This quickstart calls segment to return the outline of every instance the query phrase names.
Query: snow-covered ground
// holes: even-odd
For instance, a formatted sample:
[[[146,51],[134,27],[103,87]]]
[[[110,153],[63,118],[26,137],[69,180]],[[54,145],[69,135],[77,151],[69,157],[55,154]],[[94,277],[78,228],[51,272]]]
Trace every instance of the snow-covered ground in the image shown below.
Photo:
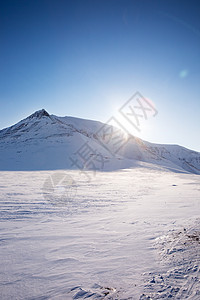
[[[76,171],[0,172],[0,214],[1,218],[0,227],[0,299],[135,299],[200,299],[199,270],[200,257],[199,252],[200,247],[199,240],[200,224],[199,219],[200,191],[200,176],[192,174],[173,173],[162,168],[146,164],[137,168],[111,172],[88,173],[92,179],[88,182],[86,176]]]

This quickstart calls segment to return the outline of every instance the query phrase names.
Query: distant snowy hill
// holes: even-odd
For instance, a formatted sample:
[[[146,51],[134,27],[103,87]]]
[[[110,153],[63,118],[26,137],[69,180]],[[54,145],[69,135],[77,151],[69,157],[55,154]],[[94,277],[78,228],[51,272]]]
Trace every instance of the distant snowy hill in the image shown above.
[[[122,168],[133,167],[142,163],[164,166],[175,171],[200,174],[200,153],[185,148],[177,145],[163,145],[150,143],[130,135],[126,135],[118,129],[106,124],[100,122],[70,117],[58,117],[54,115],[50,115],[43,109],[36,112],[25,119],[10,127],[0,131],[0,170],[46,170],[63,169],[96,170],[104,170],[109,171]]]

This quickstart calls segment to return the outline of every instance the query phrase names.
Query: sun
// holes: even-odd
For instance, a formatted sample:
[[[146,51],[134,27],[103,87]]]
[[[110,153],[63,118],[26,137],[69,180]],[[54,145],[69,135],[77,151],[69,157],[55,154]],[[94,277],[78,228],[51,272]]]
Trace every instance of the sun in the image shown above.
[[[150,98],[145,97],[138,92],[137,92],[125,102],[120,105],[118,97],[112,102],[112,106],[113,116],[108,120],[109,124],[119,129],[123,132],[124,138],[128,138],[131,135],[140,138],[142,138],[151,131],[152,127],[152,120],[156,116],[158,112],[154,103]]]

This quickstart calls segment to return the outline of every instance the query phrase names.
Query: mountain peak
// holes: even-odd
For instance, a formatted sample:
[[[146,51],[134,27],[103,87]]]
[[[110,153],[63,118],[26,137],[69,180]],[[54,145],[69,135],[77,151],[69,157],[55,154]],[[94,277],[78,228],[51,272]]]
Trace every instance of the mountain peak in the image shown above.
[[[42,110],[39,110],[35,112],[31,115],[28,117],[32,119],[33,118],[39,118],[39,119],[43,117],[44,116],[49,117],[50,116],[48,112],[44,109],[40,109]]]

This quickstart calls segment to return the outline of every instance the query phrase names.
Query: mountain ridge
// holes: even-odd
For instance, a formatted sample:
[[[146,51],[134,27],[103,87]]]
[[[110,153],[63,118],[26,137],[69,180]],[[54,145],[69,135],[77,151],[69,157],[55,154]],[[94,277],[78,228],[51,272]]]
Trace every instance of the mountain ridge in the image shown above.
[[[148,142],[131,135],[125,138],[119,130],[109,125],[97,121],[71,117],[59,117],[54,115],[50,115],[44,108],[35,112],[26,118],[11,126],[0,130],[0,170],[42,170],[69,169],[78,168],[80,171],[85,170],[102,170],[111,171],[115,169],[122,168],[133,167],[139,163],[149,163],[155,165],[164,166],[168,168],[184,172],[200,174],[200,153],[178,145],[158,144]],[[88,161],[84,161],[83,155],[79,157],[77,164],[72,162],[78,160],[77,156],[82,148],[87,146],[90,151]],[[93,163],[101,157],[103,168],[95,168]],[[111,131],[116,133],[112,141],[111,139]],[[118,138],[118,143],[121,142],[122,146],[118,147],[115,139]],[[79,166],[81,162],[83,167]],[[90,158],[93,157],[93,162]]]

